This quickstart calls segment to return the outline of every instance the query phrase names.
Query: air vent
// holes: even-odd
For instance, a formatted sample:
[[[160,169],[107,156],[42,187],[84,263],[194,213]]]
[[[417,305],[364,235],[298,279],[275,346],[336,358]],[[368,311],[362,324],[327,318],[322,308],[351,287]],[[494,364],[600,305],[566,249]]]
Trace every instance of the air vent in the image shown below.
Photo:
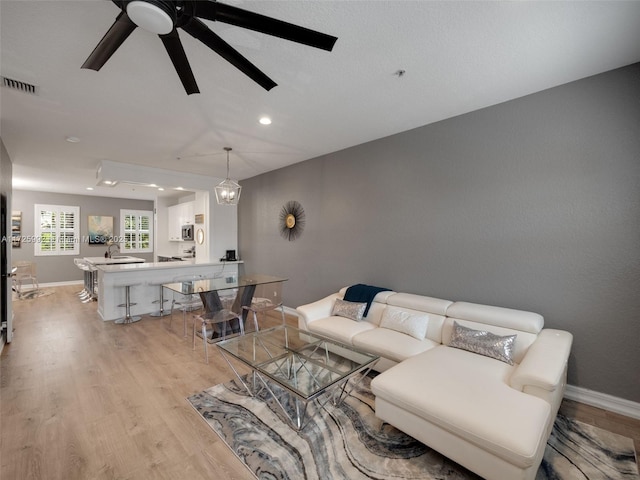
[[[1,77],[2,81],[2,86],[8,88],[30,94],[37,95],[38,93],[38,86],[34,85],[24,82],[18,80],[12,79],[5,77]]]

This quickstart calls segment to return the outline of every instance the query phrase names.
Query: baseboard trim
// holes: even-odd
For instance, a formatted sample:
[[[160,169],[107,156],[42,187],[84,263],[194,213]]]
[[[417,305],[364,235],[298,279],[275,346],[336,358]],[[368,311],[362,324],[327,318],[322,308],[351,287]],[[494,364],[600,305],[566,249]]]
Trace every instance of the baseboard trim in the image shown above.
[[[595,391],[571,385],[567,385],[565,391],[564,397],[568,399],[596,407],[622,415],[636,419],[640,419],[640,403],[635,402]]]
[[[76,280],[72,281],[53,282],[47,283],[39,283],[39,287],[54,287],[72,285],[83,285],[85,281],[81,280]]]
[[[282,306],[284,307],[285,314],[295,316],[297,317],[298,315],[296,309],[291,307],[286,306]]]

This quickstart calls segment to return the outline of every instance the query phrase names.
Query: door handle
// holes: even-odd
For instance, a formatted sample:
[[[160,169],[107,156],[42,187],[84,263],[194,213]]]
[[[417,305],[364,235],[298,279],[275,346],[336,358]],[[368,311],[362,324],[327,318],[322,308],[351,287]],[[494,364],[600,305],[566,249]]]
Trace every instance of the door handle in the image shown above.
[[[10,277],[15,277],[16,275],[17,267],[13,267],[11,273],[2,273],[2,276],[5,277],[9,278]]]

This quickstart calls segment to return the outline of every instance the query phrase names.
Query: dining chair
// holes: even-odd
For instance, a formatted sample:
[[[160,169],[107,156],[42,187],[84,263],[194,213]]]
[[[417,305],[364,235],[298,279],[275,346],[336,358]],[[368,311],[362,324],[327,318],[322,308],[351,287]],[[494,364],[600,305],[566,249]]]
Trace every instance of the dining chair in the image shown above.
[[[226,339],[227,334],[233,335],[237,334],[244,335],[244,323],[241,315],[229,309],[223,308],[222,310],[205,312],[194,317],[192,337],[192,349],[195,350],[197,331],[196,326],[200,324],[200,330],[203,342],[206,363],[209,364],[208,353],[208,344],[217,342]]]
[[[13,276],[12,277],[13,288],[16,292],[19,299],[25,294],[29,292],[37,292],[39,288],[36,271],[36,263],[29,261],[18,261],[13,264],[12,269]],[[24,284],[31,284],[32,290],[24,291]]]
[[[185,286],[185,292],[183,293],[174,292],[171,305],[171,314],[169,317],[169,328],[171,328],[171,323],[173,316],[174,309],[182,310],[183,318],[183,336],[187,338],[187,312],[192,312],[198,310],[203,309],[204,305],[198,292],[194,292],[193,289],[188,287],[195,281],[206,279],[204,275],[184,275],[176,277],[172,280],[172,283],[183,283]]]
[[[268,311],[275,310],[281,308],[282,324],[285,325],[286,321],[282,297],[282,282],[274,282],[276,283],[262,284],[257,286],[251,301],[250,305],[246,305],[242,307],[247,313],[252,312],[255,331],[259,331],[258,315],[261,314],[264,320]]]

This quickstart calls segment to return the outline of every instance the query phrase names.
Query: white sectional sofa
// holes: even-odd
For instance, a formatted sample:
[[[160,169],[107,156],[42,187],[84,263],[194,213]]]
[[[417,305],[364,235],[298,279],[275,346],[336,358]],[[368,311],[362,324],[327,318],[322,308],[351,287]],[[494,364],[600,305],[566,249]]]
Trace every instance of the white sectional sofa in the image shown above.
[[[371,383],[377,416],[488,480],[534,480],[565,389],[567,363],[573,335],[561,330],[543,329],[543,317],[535,313],[465,302],[456,302],[413,294],[384,291],[376,295],[366,316],[359,321],[332,314],[337,301],[343,300],[346,288],[313,303],[298,307],[299,327],[381,356],[375,369],[381,372]],[[491,348],[487,354],[487,335]],[[505,362],[504,351],[509,354]],[[425,337],[417,338],[422,331]]]

